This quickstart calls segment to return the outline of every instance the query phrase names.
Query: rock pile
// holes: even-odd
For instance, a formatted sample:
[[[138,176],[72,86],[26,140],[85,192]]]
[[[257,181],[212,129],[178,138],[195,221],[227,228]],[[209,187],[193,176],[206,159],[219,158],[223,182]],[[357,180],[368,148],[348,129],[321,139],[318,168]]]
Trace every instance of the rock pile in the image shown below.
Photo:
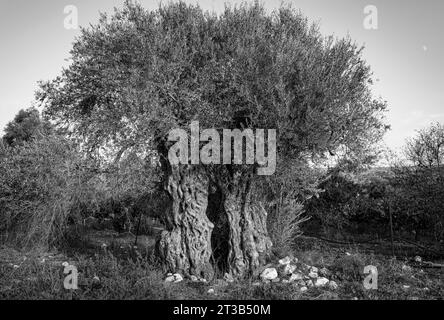
[[[298,261],[298,259],[290,256],[288,256],[279,260],[277,264],[268,264],[262,271],[259,276],[261,282],[254,282],[253,285],[256,286],[262,283],[281,283],[296,284],[301,292],[307,291],[311,287],[326,287],[332,290],[338,289],[338,284],[334,281],[330,280],[331,273],[326,267],[319,269],[317,268]],[[174,274],[170,273],[166,277],[165,282],[177,283],[183,281],[183,277],[179,273]],[[234,282],[234,278],[230,274],[226,273],[223,279],[218,279],[215,283],[221,282],[225,286],[229,283]],[[193,282],[206,282],[208,280],[191,275],[190,280]],[[214,290],[210,289],[208,293],[214,293]]]
[[[165,282],[172,282],[177,283],[183,281],[183,277],[179,273],[175,273],[175,274],[170,273],[168,274],[167,275],[167,279],[166,277]]]
[[[331,274],[328,269],[324,268],[320,269],[316,267],[299,262],[297,258],[289,256],[279,260],[277,265],[267,265],[260,275],[260,279],[265,283],[275,282],[288,283],[296,283],[302,292],[308,290],[308,287],[327,287],[335,291],[338,287],[337,282],[329,280]]]

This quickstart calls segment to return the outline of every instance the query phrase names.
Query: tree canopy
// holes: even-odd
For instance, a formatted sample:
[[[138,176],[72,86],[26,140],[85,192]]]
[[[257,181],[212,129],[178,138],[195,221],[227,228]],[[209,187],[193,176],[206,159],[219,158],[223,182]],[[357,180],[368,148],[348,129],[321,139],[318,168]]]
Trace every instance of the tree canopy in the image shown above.
[[[416,137],[408,139],[405,148],[405,154],[408,160],[410,161],[415,165],[423,168],[428,167],[428,168],[439,167],[442,165],[444,158],[444,125],[439,123],[435,123],[426,128],[418,131]]]
[[[21,144],[25,142],[29,141],[34,138],[40,133],[41,134],[49,133],[52,129],[50,123],[41,119],[40,114],[38,110],[34,108],[30,108],[26,109],[22,109],[18,112],[13,121],[9,122],[4,129],[5,133],[3,137],[3,141],[8,145],[13,147]]]
[[[83,29],[71,52],[71,65],[52,81],[42,83],[37,98],[44,103],[46,116],[71,132],[84,138],[90,148],[113,145],[118,153],[132,147],[155,148],[159,141],[164,141],[169,129],[187,127],[192,120],[198,120],[203,128],[231,128],[238,113],[248,115],[250,128],[277,129],[278,157],[296,157],[302,154],[323,155],[344,146],[354,149],[379,140],[387,128],[383,121],[383,112],[386,108],[385,102],[373,98],[371,90],[371,70],[362,57],[362,49],[348,38],[340,39],[322,36],[315,25],[311,25],[303,15],[291,8],[285,6],[269,14],[259,3],[234,7],[227,6],[224,12],[218,15],[203,11],[199,6],[187,5],[181,2],[160,6],[156,11],[147,11],[139,5],[128,1],[110,17],[102,13],[99,23]]]

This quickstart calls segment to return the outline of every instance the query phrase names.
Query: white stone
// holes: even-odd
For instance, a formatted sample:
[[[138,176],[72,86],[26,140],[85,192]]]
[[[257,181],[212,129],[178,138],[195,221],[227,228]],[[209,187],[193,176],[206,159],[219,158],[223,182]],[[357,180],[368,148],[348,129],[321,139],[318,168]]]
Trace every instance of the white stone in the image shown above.
[[[316,280],[315,285],[317,287],[322,287],[326,285],[327,283],[328,285],[329,280],[327,278],[321,277]]]
[[[191,275],[190,278],[191,281],[196,282],[199,280],[197,276],[193,275]]]
[[[215,292],[216,291],[212,288],[211,288],[206,292],[209,294],[214,294]]]
[[[301,280],[303,279],[303,276],[300,274],[299,273],[295,273],[294,275],[293,273],[289,279],[290,282]]]
[[[178,273],[177,273],[173,275],[174,277],[174,282],[177,283],[183,281],[183,279],[182,275],[181,275]]]
[[[318,273],[318,271],[319,271],[317,267],[312,266],[310,269],[311,272]]]
[[[262,280],[272,280],[277,278],[278,277],[278,273],[276,269],[274,268],[266,268],[261,274],[260,276]]]
[[[279,264],[281,265],[285,265],[290,264],[292,260],[291,257],[287,256],[284,258],[279,260]]]
[[[328,286],[331,290],[337,290],[338,288],[338,284],[334,281],[329,281]]]
[[[174,282],[175,281],[175,277],[172,275],[168,276],[167,276],[165,280],[165,282]]]
[[[305,286],[304,286],[300,288],[300,292],[304,292],[308,290],[309,289]]]
[[[166,278],[165,281],[166,282],[172,282],[177,283],[183,281],[183,277],[179,273],[175,273],[175,274],[168,273]]]
[[[285,264],[284,271],[284,275],[292,274],[296,269],[296,266],[295,265],[287,264],[286,266]]]

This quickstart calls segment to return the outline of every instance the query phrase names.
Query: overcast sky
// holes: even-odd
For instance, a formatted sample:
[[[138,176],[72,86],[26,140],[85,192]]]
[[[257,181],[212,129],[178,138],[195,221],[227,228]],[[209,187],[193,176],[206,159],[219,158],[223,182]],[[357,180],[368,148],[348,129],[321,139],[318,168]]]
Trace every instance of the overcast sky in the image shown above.
[[[393,129],[386,135],[385,142],[390,148],[397,149],[403,145],[406,137],[413,135],[416,130],[436,121],[444,123],[444,42],[443,32],[444,28],[444,0],[291,0],[286,2],[301,10],[311,21],[319,21],[323,34],[333,34],[340,36],[350,35],[357,43],[365,45],[364,56],[374,72],[377,81],[374,89],[375,95],[387,100],[390,108],[387,117]],[[65,14],[63,9],[68,5],[77,6],[79,25],[84,26],[97,21],[100,12],[112,12],[113,7],[121,5],[122,0],[0,0],[0,132],[19,110],[31,106],[38,80],[48,80],[54,78],[67,63],[70,48],[75,37],[79,34],[78,30],[69,30],[64,27]],[[363,22],[365,18],[364,8],[369,5],[374,5],[378,11],[378,29],[365,29]],[[202,8],[219,12],[224,8],[223,1],[204,0],[200,1],[188,1],[200,4]],[[281,4],[280,0],[262,1],[267,9],[277,8]],[[158,7],[158,1],[140,0],[144,7],[152,9]],[[234,4],[240,1],[229,1]]]

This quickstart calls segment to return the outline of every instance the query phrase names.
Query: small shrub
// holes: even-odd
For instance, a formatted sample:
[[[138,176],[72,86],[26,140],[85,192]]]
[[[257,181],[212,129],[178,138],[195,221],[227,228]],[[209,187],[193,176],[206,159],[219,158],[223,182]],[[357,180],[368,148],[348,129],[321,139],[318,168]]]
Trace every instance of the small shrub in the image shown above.
[[[268,217],[268,231],[277,255],[280,256],[286,255],[290,251],[295,239],[302,234],[300,224],[308,220],[308,218],[303,216],[304,214],[303,206],[299,203],[292,201],[288,201],[288,202],[280,204],[278,209],[277,209]]]
[[[291,162],[282,160],[278,164],[278,168],[275,174],[260,181],[255,185],[257,201],[264,204],[264,208],[268,213],[267,222],[267,226],[269,234],[273,243],[273,249],[277,255],[285,255],[290,251],[295,242],[295,238],[299,237],[302,233],[301,225],[309,219],[305,214],[303,205],[305,201],[318,193],[317,184],[318,174],[302,161]]]
[[[0,206],[2,210],[0,217],[0,223],[8,235],[8,239],[14,241],[20,245],[44,246],[53,244],[62,238],[69,223],[79,220],[85,212],[93,210],[97,203],[96,199],[97,191],[93,182],[94,176],[91,171],[92,164],[80,156],[76,146],[69,141],[58,136],[52,135],[41,139],[37,139],[12,148],[6,148],[0,158]]]
[[[339,258],[335,260],[331,268],[333,272],[340,280],[359,281],[363,280],[364,262],[360,258],[355,255],[348,256],[344,256]]]

